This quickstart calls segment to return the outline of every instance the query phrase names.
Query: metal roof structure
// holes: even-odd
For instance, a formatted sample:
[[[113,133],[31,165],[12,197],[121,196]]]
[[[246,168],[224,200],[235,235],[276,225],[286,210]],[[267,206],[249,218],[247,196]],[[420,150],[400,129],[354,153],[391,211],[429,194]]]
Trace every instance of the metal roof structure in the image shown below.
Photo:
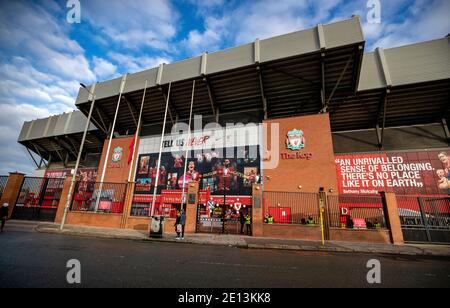
[[[66,162],[70,160],[76,160],[80,146],[87,119],[79,110],[74,112],[53,116],[48,118],[25,122],[19,135],[18,142],[26,147],[33,159],[30,151],[35,153],[48,162],[53,161],[57,161]],[[90,124],[83,152],[102,150],[105,136],[92,123]],[[38,164],[35,160],[36,165],[40,165],[42,161]]]
[[[317,113],[334,103],[334,97],[350,96],[356,92],[359,80],[359,76],[365,43],[359,18],[356,16],[351,19],[283,35],[212,53],[155,68],[92,85],[88,88],[96,97],[96,110],[93,115],[93,121],[97,127],[106,131],[114,117],[120,94],[122,94],[116,129],[120,134],[134,132],[146,81],[148,85],[143,113],[144,126],[152,124],[160,133],[169,83],[171,82],[169,120],[168,125],[188,119],[191,96],[192,82],[196,80],[194,114],[200,114],[209,121],[225,122],[236,118],[236,112],[244,122],[259,122],[265,118],[272,118]],[[87,116],[90,105],[89,93],[81,87],[76,102],[77,107]]]
[[[147,85],[142,118],[144,126],[141,135],[161,134],[166,100],[169,94],[169,114],[166,132],[175,121],[188,121],[193,81],[195,80],[194,114],[203,116],[204,122],[260,122],[267,119],[329,112],[333,132],[340,132],[365,129],[376,129],[379,144],[382,145],[384,128],[408,125],[443,123],[450,120],[450,37],[384,50],[380,48],[363,55],[365,43],[359,19],[356,15],[348,20],[271,38],[197,57],[94,84],[87,88],[95,95],[95,105],[92,121],[99,131],[90,130],[87,148],[100,148],[111,127],[120,98],[120,103],[115,132],[122,134],[133,134],[136,130],[139,112],[144,93],[145,83]],[[72,153],[81,137],[84,124],[65,131],[59,129],[53,132],[53,117],[48,119],[26,122],[18,141],[47,160],[49,156],[63,160],[59,152]],[[94,97],[81,87],[75,104],[83,114],[87,115]],[[71,116],[56,116],[59,127],[73,127],[68,123],[82,114],[75,113]],[[67,143],[68,138],[74,139],[72,143]]]
[[[330,108],[331,125],[333,131],[339,131],[374,128],[375,126],[388,127],[434,123],[439,123],[444,119],[449,120],[450,116],[450,36],[446,38],[383,50],[379,48],[372,52],[364,55],[359,86],[356,95],[347,97]]]

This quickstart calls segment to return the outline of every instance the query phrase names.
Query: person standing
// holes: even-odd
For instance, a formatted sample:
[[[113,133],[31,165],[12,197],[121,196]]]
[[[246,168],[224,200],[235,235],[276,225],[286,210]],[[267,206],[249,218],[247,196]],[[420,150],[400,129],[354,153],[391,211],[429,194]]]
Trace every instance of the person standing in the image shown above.
[[[178,210],[176,220],[174,225],[176,234],[177,234],[176,240],[179,240],[182,231],[182,227],[180,223],[181,221],[181,214]]]
[[[247,235],[251,235],[252,230],[251,229],[251,217],[249,213],[248,212],[245,218],[246,229]]]
[[[179,222],[181,226],[181,239],[184,240],[185,227],[186,221],[186,214],[184,209],[181,211],[180,220]]]
[[[245,218],[244,211],[241,209],[239,212],[239,220],[241,225],[240,234],[243,234],[243,231],[245,223]]]
[[[1,232],[3,232],[7,217],[8,217],[8,211],[9,205],[8,203],[4,203],[2,207],[0,209],[1,228]]]

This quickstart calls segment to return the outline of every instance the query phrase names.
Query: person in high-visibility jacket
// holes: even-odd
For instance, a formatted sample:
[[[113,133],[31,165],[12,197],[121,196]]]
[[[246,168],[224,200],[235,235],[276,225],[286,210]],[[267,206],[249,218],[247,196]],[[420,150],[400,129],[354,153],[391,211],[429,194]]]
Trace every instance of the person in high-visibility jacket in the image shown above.
[[[381,225],[376,218],[375,221],[373,225],[375,229],[381,229],[382,226]]]
[[[307,221],[306,222],[307,225],[311,226],[315,224],[315,223],[314,219],[310,216],[309,216]]]
[[[274,220],[273,216],[269,214],[269,216],[267,218],[267,224],[274,224]]]
[[[245,222],[246,226],[247,235],[251,235],[252,230],[251,229],[251,218],[250,214],[248,214],[245,216],[246,220]]]

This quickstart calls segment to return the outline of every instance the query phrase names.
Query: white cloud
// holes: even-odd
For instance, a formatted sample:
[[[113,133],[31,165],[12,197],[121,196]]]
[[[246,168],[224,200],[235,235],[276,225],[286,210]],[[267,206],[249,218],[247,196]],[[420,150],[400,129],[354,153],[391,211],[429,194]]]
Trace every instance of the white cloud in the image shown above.
[[[136,49],[142,47],[149,47],[157,49],[167,49],[169,46],[169,42],[176,34],[176,27],[178,19],[178,15],[169,1],[159,0],[135,0],[131,1],[115,0],[105,1],[95,0],[91,0],[82,3],[82,19],[86,20],[97,28],[109,38],[109,40],[127,49]]]
[[[170,58],[162,57],[150,57],[140,56],[138,57],[126,54],[123,54],[115,52],[111,52],[107,54],[111,60],[127,70],[127,73],[132,73],[140,71],[147,69],[158,67],[161,63],[169,63],[172,61]]]
[[[50,114],[46,108],[41,108],[28,104],[21,104],[14,101],[12,102],[0,103],[0,174],[4,175],[10,172],[17,171],[32,174],[35,167],[31,159],[23,146],[17,143],[17,140],[24,121],[28,121],[32,119],[48,117]]]
[[[419,0],[412,6],[408,8],[408,18],[397,22],[389,22],[389,19],[382,19],[383,27],[378,36],[368,48],[370,51],[376,47],[390,48],[426,40],[442,38],[450,32],[450,18],[447,16],[450,11],[450,1],[446,0],[425,1]]]
[[[200,32],[197,30],[193,30],[189,32],[187,39],[183,40],[181,43],[182,46],[189,51],[191,55],[197,55],[202,53],[206,51],[209,52],[215,51],[221,48],[223,41],[224,37],[228,36],[227,27],[229,23],[229,18],[225,17],[220,19],[212,17],[207,17],[205,20],[205,32]]]
[[[104,59],[94,56],[93,60],[94,68],[94,72],[97,76],[98,78],[96,79],[101,79],[105,78],[112,77],[116,74],[117,70],[117,68],[115,65]]]

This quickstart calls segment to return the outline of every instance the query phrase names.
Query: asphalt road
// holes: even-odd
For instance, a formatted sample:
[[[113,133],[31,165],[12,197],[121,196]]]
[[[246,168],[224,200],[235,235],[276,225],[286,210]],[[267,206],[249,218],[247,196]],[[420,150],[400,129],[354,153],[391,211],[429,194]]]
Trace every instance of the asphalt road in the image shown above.
[[[5,233],[0,234],[0,287],[159,287],[182,288],[209,288],[340,287],[450,287],[450,258],[401,257],[363,254],[353,254],[242,249],[231,247],[208,246],[176,243],[165,243],[73,237],[35,233],[32,225],[9,224]],[[66,278],[67,273],[66,262],[71,259],[78,259],[81,265],[81,285],[68,285]],[[369,269],[365,267],[369,259],[378,259],[381,264],[381,284],[368,284],[366,276]]]

